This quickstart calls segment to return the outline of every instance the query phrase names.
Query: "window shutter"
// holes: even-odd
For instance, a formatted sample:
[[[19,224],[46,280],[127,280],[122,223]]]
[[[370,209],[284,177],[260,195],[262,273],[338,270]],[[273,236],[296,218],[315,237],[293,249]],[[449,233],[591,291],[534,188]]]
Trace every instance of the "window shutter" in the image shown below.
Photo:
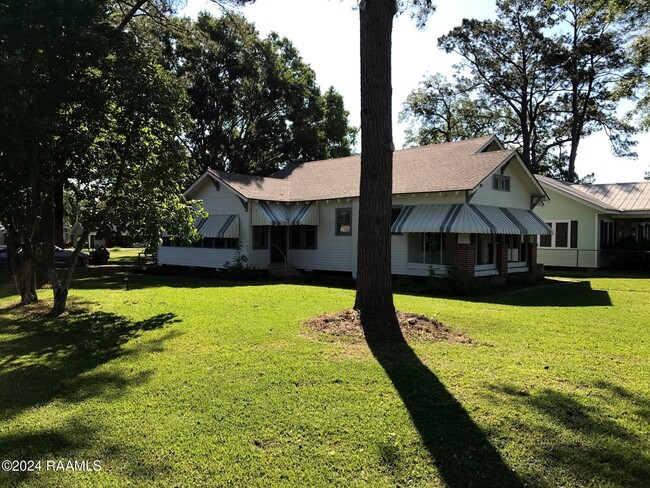
[[[578,239],[578,221],[571,221],[571,238],[570,247],[572,248],[576,248],[579,246],[577,245]]]

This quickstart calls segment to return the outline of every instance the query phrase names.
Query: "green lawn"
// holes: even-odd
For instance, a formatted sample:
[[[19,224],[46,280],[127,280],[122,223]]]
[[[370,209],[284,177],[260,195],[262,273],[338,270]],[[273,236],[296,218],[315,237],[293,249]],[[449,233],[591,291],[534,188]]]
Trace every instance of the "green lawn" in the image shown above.
[[[43,460],[43,470],[29,473],[0,473],[0,486],[24,485],[37,486],[501,486],[649,486],[650,471],[650,279],[575,278],[540,287],[470,300],[397,295],[398,309],[431,315],[470,336],[479,344],[411,342],[409,347],[371,349],[362,341],[340,340],[307,332],[302,321],[321,312],[351,307],[354,291],[329,287],[271,284],[242,285],[216,281],[131,274],[122,269],[89,268],[79,273],[70,314],[51,322],[42,318],[43,306],[26,311],[10,307],[16,297],[0,299],[0,459]],[[46,472],[45,460],[101,460],[101,472]],[[125,276],[129,277],[132,291],[122,289]]]

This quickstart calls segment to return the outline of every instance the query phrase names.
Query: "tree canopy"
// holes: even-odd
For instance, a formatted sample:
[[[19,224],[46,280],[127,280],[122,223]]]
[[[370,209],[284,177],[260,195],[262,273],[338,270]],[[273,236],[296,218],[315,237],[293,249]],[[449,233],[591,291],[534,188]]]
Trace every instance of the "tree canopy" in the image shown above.
[[[350,155],[357,131],[348,125],[348,113],[345,109],[341,95],[332,88],[322,94],[316,82],[315,72],[302,60],[297,50],[289,40],[274,33],[263,39],[254,27],[241,16],[232,13],[218,18],[202,12],[197,20],[183,19],[172,22],[158,32],[164,47],[169,69],[185,84],[191,105],[189,111],[195,126],[185,134],[184,140],[195,162],[197,174],[210,168],[247,174],[268,175],[287,164]]]
[[[112,22],[114,4],[110,2],[89,2],[82,0],[23,0],[0,3],[0,70],[4,75],[0,81],[0,220],[6,225],[14,253],[16,281],[23,303],[37,299],[35,285],[37,264],[46,271],[55,291],[55,308],[58,314],[64,309],[75,259],[61,279],[43,257],[48,245],[39,229],[45,210],[52,205],[53,189],[62,184],[75,195],[82,224],[86,230],[118,229],[127,231],[137,239],[157,242],[164,227],[189,236],[194,232],[190,218],[196,211],[181,195],[182,178],[187,169],[187,158],[178,137],[187,127],[184,92],[156,61],[157,56],[139,46],[132,34],[119,31]]]
[[[613,152],[618,156],[635,157],[633,136],[639,128],[618,114],[618,102],[625,98],[634,99],[643,80],[647,78],[642,68],[646,64],[628,48],[634,43],[635,28],[628,15],[608,13],[602,0],[565,0],[558,2],[546,2],[542,0],[499,0],[497,4],[497,20],[466,20],[439,39],[439,44],[445,51],[460,54],[462,61],[457,70],[468,73],[480,96],[486,96],[494,107],[514,114],[517,139],[524,160],[534,172],[554,174],[570,181],[576,181],[575,162],[581,139],[597,130],[605,130],[610,138]]]
[[[406,145],[415,146],[442,143],[468,139],[492,133],[500,135],[502,140],[507,143],[515,139],[509,132],[517,124],[512,121],[513,115],[511,110],[495,108],[484,92],[475,93],[472,86],[464,80],[449,81],[441,73],[426,77],[409,95],[400,114],[400,122],[408,122],[409,126],[406,130]]]

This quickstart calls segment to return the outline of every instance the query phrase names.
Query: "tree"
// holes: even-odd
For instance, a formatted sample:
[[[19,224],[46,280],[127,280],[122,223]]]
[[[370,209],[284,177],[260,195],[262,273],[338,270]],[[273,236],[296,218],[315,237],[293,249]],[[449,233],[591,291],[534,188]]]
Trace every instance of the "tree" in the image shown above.
[[[559,79],[552,58],[557,49],[552,40],[543,35],[543,29],[553,27],[542,20],[550,17],[547,11],[551,7],[540,0],[503,0],[497,2],[498,20],[481,21],[464,19],[462,23],[437,41],[446,52],[454,52],[462,56],[463,62],[459,69],[468,69],[475,83],[500,107],[506,107],[514,113],[518,120],[522,160],[536,173],[546,171],[545,158],[554,143],[546,144],[550,128],[548,114],[552,108],[552,99],[559,89]]]
[[[477,91],[465,80],[461,79],[452,84],[441,74],[439,73],[428,77],[420,83],[418,88],[409,94],[400,115],[400,122],[410,122],[406,132],[406,145],[425,145],[456,141],[482,136],[488,134],[496,134],[506,143],[516,140],[516,134],[512,134],[513,127],[516,131],[517,123],[513,123],[514,115],[511,110],[495,108],[484,93]]]
[[[640,68],[647,67],[650,60],[650,3],[643,0],[610,0],[601,7],[608,11],[611,16],[617,18],[626,25],[630,41],[627,47],[635,66]],[[636,100],[636,107],[628,115],[638,120],[640,128],[646,131],[650,129],[650,78],[646,71],[640,71],[638,78],[626,81],[622,88],[628,90],[636,90],[639,94]]]
[[[604,8],[604,2],[591,0],[566,0],[557,3],[557,9],[554,13],[557,25],[563,32],[558,37],[560,44],[561,76],[563,80],[562,92],[558,95],[558,109],[563,112],[555,135],[557,140],[566,140],[569,147],[565,170],[562,166],[560,170],[567,181],[576,181],[575,164],[579,145],[582,138],[598,130],[605,130],[610,140],[613,153],[620,157],[636,157],[633,147],[637,142],[630,139],[639,129],[616,116],[617,103],[620,98],[633,96],[632,81],[642,78],[642,70],[633,63],[628,49],[629,41],[628,29],[621,20],[621,16],[610,16]]]
[[[356,132],[350,127],[342,98],[332,87],[322,96],[313,70],[304,62],[290,41],[275,34],[262,39],[253,25],[240,16],[232,14],[217,18],[202,12],[195,23],[187,18],[169,24],[159,33],[171,70],[185,83],[191,103],[190,112],[196,126],[186,134],[185,141],[196,163],[196,172],[200,173],[209,168],[247,174],[269,175],[287,164],[350,155]]]
[[[399,339],[401,335],[392,298],[390,235],[392,204],[392,156],[393,152],[391,102],[392,89],[391,78],[391,46],[393,18],[397,12],[412,7],[419,25],[423,24],[427,16],[434,8],[430,0],[415,0],[399,3],[394,0],[363,0],[359,3],[360,19],[361,100],[361,165],[358,236],[357,290],[354,308],[359,311],[366,339],[371,342]]]
[[[518,120],[522,158],[534,172],[553,173],[569,181],[576,181],[575,163],[581,138],[603,128],[608,134],[614,153],[620,156],[634,157],[632,136],[638,128],[617,117],[618,100],[635,96],[637,82],[644,74],[628,51],[631,37],[628,21],[621,16],[608,16],[601,0],[565,0],[558,2],[547,2],[540,0],[499,0],[497,4],[498,21],[467,20],[439,39],[439,45],[448,52],[456,52],[462,56],[464,62],[458,69],[468,69],[476,83],[491,99],[495,105],[514,112]]]
[[[135,236],[157,242],[163,225],[188,237],[193,233],[191,218],[197,211],[181,197],[179,182],[188,165],[178,138],[186,123],[183,92],[153,60],[152,54],[140,49],[132,35],[117,31],[110,22],[112,12],[109,4],[79,0],[24,0],[1,4],[0,32],[4,33],[0,47],[0,70],[7,75],[0,80],[0,220],[6,222],[12,246],[16,284],[23,304],[37,300],[35,277],[38,263],[45,270],[54,290],[53,314],[60,314],[65,308],[75,262],[83,244],[83,237],[74,252],[69,266],[60,277],[50,263],[43,260],[45,244],[40,231],[43,208],[52,202],[52,190],[62,184],[75,196],[86,237],[91,229],[121,228]]]

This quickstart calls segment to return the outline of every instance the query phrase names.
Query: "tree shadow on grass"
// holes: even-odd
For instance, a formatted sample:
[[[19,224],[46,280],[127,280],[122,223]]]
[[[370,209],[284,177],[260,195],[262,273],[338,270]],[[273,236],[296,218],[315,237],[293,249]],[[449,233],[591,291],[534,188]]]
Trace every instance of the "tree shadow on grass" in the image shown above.
[[[0,336],[4,336],[0,342],[0,421],[11,419],[28,409],[45,405],[54,400],[75,403],[94,396],[118,394],[129,386],[143,383],[149,375],[148,371],[129,374],[95,371],[100,366],[118,358],[137,353],[139,349],[123,347],[130,341],[149,331],[162,328],[176,319],[173,313],[160,314],[141,321],[132,321],[125,317],[106,312],[80,313],[47,320],[39,307],[29,307],[23,310],[19,318],[12,318],[0,314]],[[166,341],[176,333],[171,332],[153,342]],[[149,340],[145,347],[153,347]]]
[[[461,405],[433,373],[418,357],[405,340],[391,343],[368,343],[372,352],[394,385],[411,417],[424,445],[430,454],[443,481],[449,488],[474,486],[497,487],[507,487],[524,486],[518,477],[506,464],[497,450]]]
[[[395,286],[395,293],[407,295],[431,298],[438,298],[477,303],[485,303],[527,307],[609,307],[613,305],[609,294],[606,290],[593,289],[589,281],[571,282],[547,279],[542,284],[531,286],[506,290],[501,289],[497,292],[491,294],[487,288],[485,294],[473,296],[453,296],[433,295],[426,292],[426,286],[425,282]]]
[[[492,401],[511,405],[512,410],[528,410],[535,414],[542,414],[543,424],[531,423],[517,427],[518,432],[527,433],[527,437],[545,440],[531,446],[537,459],[551,469],[569,473],[576,484],[594,486],[604,485],[626,487],[647,486],[650,479],[650,457],[646,454],[649,444],[643,433],[650,417],[650,399],[607,381],[596,381],[584,395],[546,388],[530,392],[506,385],[497,385],[490,388]]]
[[[0,471],[0,486],[7,487],[28,485],[38,477],[41,481],[40,486],[84,486],[92,483],[79,478],[85,475],[89,477],[100,476],[100,471],[107,473],[119,473],[120,477],[128,480],[127,484],[132,484],[147,486],[155,483],[156,478],[167,476],[170,466],[163,460],[153,460],[144,452],[125,442],[117,443],[108,439],[101,428],[95,427],[89,417],[74,416],[56,427],[46,427],[25,432],[0,435],[1,459],[41,461],[40,469],[29,471]],[[48,465],[48,461],[62,461],[65,465],[68,461],[87,462],[86,467],[76,472],[52,469],[52,464]],[[110,486],[116,484],[114,479],[109,482],[105,480],[96,484],[103,486]],[[99,471],[95,462],[99,462]]]

